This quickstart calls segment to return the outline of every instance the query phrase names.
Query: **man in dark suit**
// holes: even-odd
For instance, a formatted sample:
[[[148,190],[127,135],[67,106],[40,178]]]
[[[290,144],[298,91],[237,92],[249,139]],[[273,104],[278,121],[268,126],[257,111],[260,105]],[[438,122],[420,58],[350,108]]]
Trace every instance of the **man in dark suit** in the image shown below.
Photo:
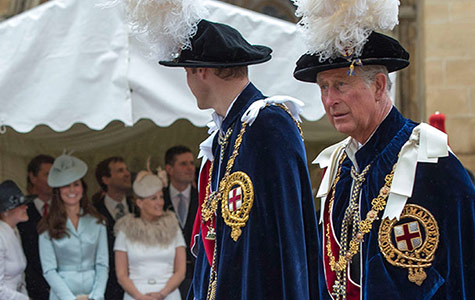
[[[49,286],[45,279],[44,279],[39,256],[37,224],[41,220],[42,216],[46,214],[51,200],[52,192],[52,188],[48,186],[47,181],[48,174],[54,161],[53,157],[41,154],[33,158],[28,165],[27,186],[28,194],[37,196],[28,206],[27,213],[30,219],[26,222],[20,223],[17,226],[20,233],[24,252],[27,259],[27,266],[25,272],[26,285],[29,297],[35,300],[49,300]]]
[[[122,157],[109,157],[98,164],[96,168],[96,178],[98,183],[101,187],[102,193],[93,200],[93,203],[96,208],[107,220],[108,241],[109,253],[109,276],[106,289],[105,300],[113,300],[122,299],[124,294],[122,287],[118,284],[116,275],[114,255],[113,249],[115,238],[113,229],[116,221],[126,214],[133,212],[133,203],[131,198],[126,197],[131,188],[131,175]]]
[[[163,189],[163,193],[165,202],[164,206],[165,210],[171,210],[175,212],[180,223],[187,246],[187,252],[186,276],[179,288],[183,300],[186,297],[193,278],[194,264],[195,259],[192,255],[189,248],[190,244],[193,225],[198,206],[198,191],[193,185],[195,172],[194,157],[190,149],[184,146],[175,146],[167,150],[165,157],[165,167],[170,180],[169,187]]]

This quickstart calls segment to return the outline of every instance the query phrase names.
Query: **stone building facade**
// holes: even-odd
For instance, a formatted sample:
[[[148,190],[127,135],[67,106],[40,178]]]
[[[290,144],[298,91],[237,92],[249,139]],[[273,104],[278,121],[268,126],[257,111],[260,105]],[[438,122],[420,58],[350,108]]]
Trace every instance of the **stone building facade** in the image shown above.
[[[475,23],[475,0],[423,0],[421,6],[419,28],[421,32],[421,37],[419,47],[422,68],[419,80],[424,89],[421,94],[425,108],[425,116],[437,111],[443,112],[447,116],[446,127],[449,137],[449,142],[452,149],[466,167],[475,173]]]

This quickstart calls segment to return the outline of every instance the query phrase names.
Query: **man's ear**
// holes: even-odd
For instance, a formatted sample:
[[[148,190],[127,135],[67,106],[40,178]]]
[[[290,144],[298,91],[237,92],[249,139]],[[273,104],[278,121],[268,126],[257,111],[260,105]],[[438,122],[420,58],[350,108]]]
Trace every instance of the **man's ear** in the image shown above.
[[[387,79],[386,75],[385,75],[382,73],[378,73],[375,78],[374,83],[375,89],[376,99],[382,99],[383,95],[386,93]]]
[[[167,175],[171,175],[170,174],[172,171],[172,166],[170,164],[166,164],[165,167],[165,168]]]
[[[37,179],[34,175],[33,172],[28,172],[28,176],[31,183],[34,185],[36,184]]]
[[[110,177],[104,176],[102,176],[101,179],[103,183],[107,186],[110,182]]]
[[[210,68],[197,68],[197,72],[199,77],[201,78],[199,79],[206,80],[209,76],[209,72]]]

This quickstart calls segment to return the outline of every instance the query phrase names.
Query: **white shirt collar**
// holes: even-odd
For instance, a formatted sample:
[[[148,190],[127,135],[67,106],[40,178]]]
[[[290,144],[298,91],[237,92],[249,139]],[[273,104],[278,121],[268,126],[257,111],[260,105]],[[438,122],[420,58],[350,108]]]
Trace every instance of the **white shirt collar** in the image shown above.
[[[37,197],[33,200],[35,207],[41,216],[43,216],[43,211],[45,202]],[[51,203],[51,199],[47,201],[49,206]]]
[[[175,199],[178,195],[180,193],[183,195],[186,200],[188,200],[190,197],[191,188],[191,184],[190,184],[181,192],[176,189],[172,184],[169,185],[170,197],[171,199]]]
[[[107,209],[113,218],[115,219],[117,212],[118,211],[116,207],[119,202],[111,198],[111,197],[106,194],[104,199],[104,203]],[[127,204],[126,198],[127,197],[123,196],[121,201],[120,202],[121,203],[124,205],[124,209],[126,214],[129,213],[128,205]]]
[[[351,137],[346,149],[346,154],[347,152],[348,157],[353,163],[355,167],[357,172],[360,172],[359,167],[356,160],[356,153],[370,140],[377,130],[381,124],[382,122],[381,122],[371,134],[364,144],[362,144],[353,138]],[[392,107],[391,108],[383,119],[383,122],[387,117],[391,111]]]

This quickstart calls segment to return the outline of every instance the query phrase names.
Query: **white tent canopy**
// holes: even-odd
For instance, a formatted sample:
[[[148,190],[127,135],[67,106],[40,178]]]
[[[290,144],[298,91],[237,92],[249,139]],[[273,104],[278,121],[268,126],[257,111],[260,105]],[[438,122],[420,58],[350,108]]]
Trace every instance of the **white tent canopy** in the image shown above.
[[[94,178],[94,166],[101,160],[110,156],[123,156],[132,172],[142,169],[148,156],[152,156],[152,166],[163,165],[163,154],[169,146],[184,144],[197,154],[197,146],[207,135],[205,125],[210,119],[210,111],[200,111],[186,84],[185,74],[182,68],[168,68],[159,66],[155,60],[146,60],[144,47],[128,34],[128,28],[118,9],[101,9],[96,6],[98,0],[54,0],[0,23],[0,134],[0,149],[0,181],[12,179],[24,188],[26,184],[26,166],[32,157],[40,153],[58,156],[64,149],[71,150],[90,166],[86,178],[92,193],[98,188]],[[267,95],[286,94],[299,98],[306,103],[303,115],[306,120],[318,120],[323,114],[317,86],[296,81],[292,76],[295,62],[304,51],[294,24],[216,1],[207,1],[210,14],[208,19],[229,24],[238,29],[251,43],[268,45],[273,48],[273,59],[265,64],[250,67],[250,79]],[[325,118],[310,125],[303,123],[307,146],[311,145],[310,157],[316,154],[322,142],[326,145],[335,139],[335,133]]]
[[[210,111],[200,111],[186,85],[183,68],[167,68],[158,65],[156,61],[145,58],[146,48],[128,33],[128,28],[119,9],[100,9],[97,0],[57,0],[48,2],[32,10],[0,23],[0,125],[9,126],[20,132],[28,132],[40,124],[44,124],[56,131],[65,131],[77,122],[96,130],[102,129],[113,120],[122,121],[126,126],[131,126],[141,119],[149,119],[159,126],[168,126],[178,119],[185,118],[197,126],[204,126],[210,119]],[[304,50],[294,24],[283,21],[230,5],[215,1],[205,1],[210,13],[208,19],[229,24],[238,29],[251,43],[267,45],[274,49],[273,60],[264,64],[250,67],[250,78],[266,95],[287,94],[305,101],[304,119],[319,120],[324,113],[319,98],[319,91],[316,85],[301,83],[292,78],[295,62]]]

